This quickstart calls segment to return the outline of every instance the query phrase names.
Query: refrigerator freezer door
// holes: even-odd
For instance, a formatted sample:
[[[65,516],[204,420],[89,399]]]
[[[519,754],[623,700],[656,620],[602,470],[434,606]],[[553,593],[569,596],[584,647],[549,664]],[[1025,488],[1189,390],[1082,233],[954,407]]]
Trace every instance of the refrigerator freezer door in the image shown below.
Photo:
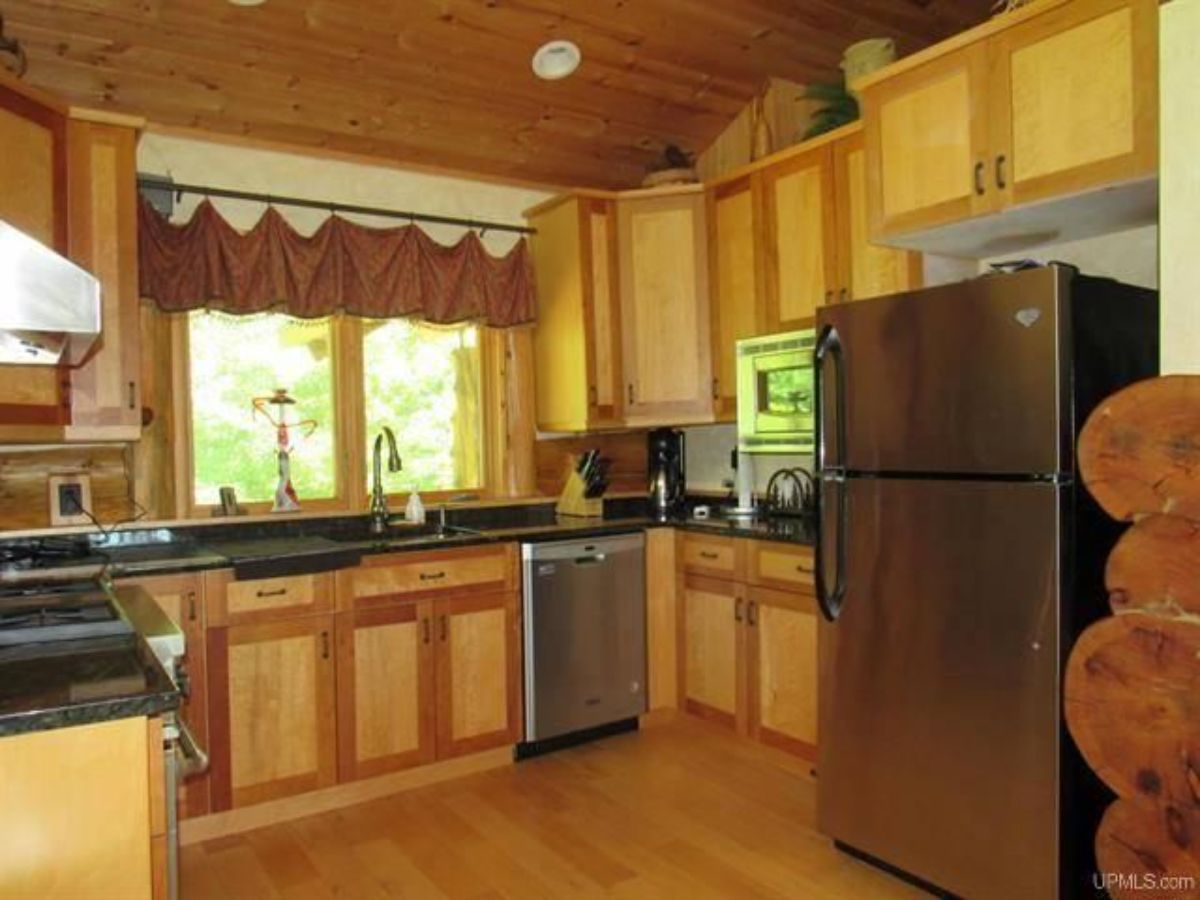
[[[855,471],[938,472],[973,474],[1055,474],[1070,467],[1070,415],[1065,357],[1067,317],[1059,313],[1069,288],[1067,270],[1051,267],[872,300],[824,307],[820,312],[818,332],[831,325],[840,339],[845,367],[845,447],[830,446],[827,464]],[[826,434],[833,435],[833,377],[823,379]]]
[[[838,619],[820,623],[820,662],[818,822],[825,834],[951,892],[978,900],[1053,900],[1057,894],[1058,824],[1058,523],[1064,489],[1047,483],[849,478],[846,595]]]

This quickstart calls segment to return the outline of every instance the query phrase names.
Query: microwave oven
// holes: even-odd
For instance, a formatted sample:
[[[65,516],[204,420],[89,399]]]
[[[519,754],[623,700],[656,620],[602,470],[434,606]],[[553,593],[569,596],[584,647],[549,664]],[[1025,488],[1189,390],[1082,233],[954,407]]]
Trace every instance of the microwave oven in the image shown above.
[[[814,445],[814,389],[813,354],[815,346],[815,329],[798,331],[743,340],[736,343],[738,448],[745,453],[812,454]]]

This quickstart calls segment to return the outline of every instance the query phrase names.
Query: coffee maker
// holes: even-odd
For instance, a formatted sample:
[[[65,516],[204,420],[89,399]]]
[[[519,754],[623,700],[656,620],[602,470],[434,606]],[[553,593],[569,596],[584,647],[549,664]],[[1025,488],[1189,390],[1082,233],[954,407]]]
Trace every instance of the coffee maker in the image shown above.
[[[664,516],[674,511],[682,505],[686,493],[685,460],[685,436],[682,431],[666,428],[649,431],[648,436],[648,455],[649,493],[652,513]]]

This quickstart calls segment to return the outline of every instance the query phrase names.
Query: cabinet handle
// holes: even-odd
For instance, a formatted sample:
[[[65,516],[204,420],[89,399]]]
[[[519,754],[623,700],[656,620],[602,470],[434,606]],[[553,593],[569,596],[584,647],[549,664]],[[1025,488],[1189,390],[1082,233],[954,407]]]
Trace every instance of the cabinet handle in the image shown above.
[[[187,595],[188,603],[188,617],[190,621],[195,621],[197,617],[196,596],[195,591],[189,591]]]
[[[133,411],[136,407],[136,383],[132,380],[128,382],[128,408]]]
[[[996,182],[999,189],[1004,190],[1007,186],[1007,182],[1005,168],[1007,160],[1006,155],[1002,154],[996,157],[995,170]]]
[[[427,645],[431,642],[431,632],[430,623],[428,618],[422,618],[423,634],[423,643]]]
[[[833,301],[834,293],[832,290],[827,290],[824,295],[824,304],[828,306],[828,305],[832,305]]]
[[[440,638],[444,643],[448,637],[448,615],[442,615],[440,618]]]
[[[589,385],[588,392],[589,400],[589,404],[594,407],[598,404],[598,392],[595,385]]]
[[[847,288],[842,288],[839,293],[839,303],[846,303],[849,298],[849,292]]]
[[[265,598],[281,596],[287,594],[287,588],[281,588],[273,590],[259,590],[255,593],[258,598]]]
[[[813,574],[813,569],[800,564],[796,565],[796,571],[803,574]]]
[[[712,380],[712,398],[715,400],[719,399],[720,395],[719,390],[719,380],[716,376]]]
[[[976,194],[980,196],[984,195],[986,189],[984,179],[985,164],[981,161],[976,163],[974,171],[974,185]]]
[[[752,601],[748,604],[747,611],[747,623],[752,627],[757,626],[757,602]]]
[[[742,609],[743,605],[743,599],[738,597],[735,601],[735,608],[734,617],[736,622],[743,622],[743,617]]]
[[[322,653],[322,659],[329,659],[330,653],[329,635],[328,631],[321,631]]]
[[[420,573],[419,577],[421,581],[436,581],[445,578],[446,573],[443,571],[439,571],[434,573]]]
[[[634,386],[631,382],[627,387],[628,404],[632,406],[635,402],[635,395]]]
[[[718,560],[718,553],[711,551],[700,551],[699,556],[703,559],[714,560]]]

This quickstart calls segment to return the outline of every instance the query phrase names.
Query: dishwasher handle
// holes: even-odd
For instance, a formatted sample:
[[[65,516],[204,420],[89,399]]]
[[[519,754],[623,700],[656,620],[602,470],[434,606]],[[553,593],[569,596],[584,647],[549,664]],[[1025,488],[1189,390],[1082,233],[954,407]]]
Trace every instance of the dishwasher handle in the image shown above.
[[[575,566],[582,567],[591,566],[603,564],[607,559],[607,555],[602,553],[576,557],[573,561]]]

